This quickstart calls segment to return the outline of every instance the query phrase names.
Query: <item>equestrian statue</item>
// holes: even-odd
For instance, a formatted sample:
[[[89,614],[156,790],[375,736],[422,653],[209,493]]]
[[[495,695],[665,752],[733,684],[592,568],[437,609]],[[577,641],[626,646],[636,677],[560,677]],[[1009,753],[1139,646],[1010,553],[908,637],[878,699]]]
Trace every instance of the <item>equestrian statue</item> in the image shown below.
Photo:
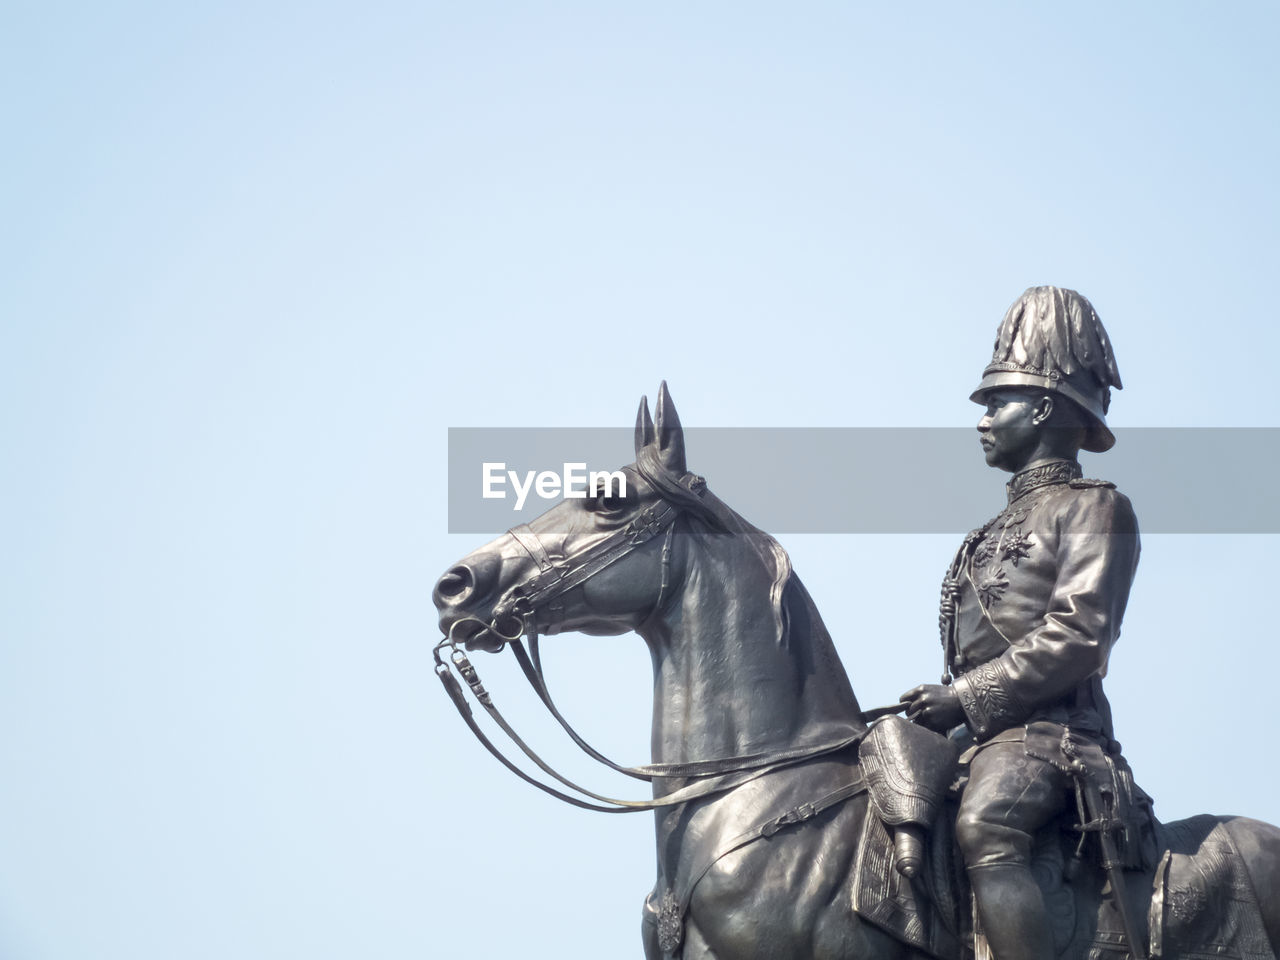
[[[664,382],[653,414],[642,398],[635,428],[635,461],[621,470],[626,483],[563,502],[466,556],[442,575],[433,592],[444,637],[435,649],[436,671],[466,723],[491,753],[520,777],[560,799],[595,811],[653,811],[658,852],[656,884],[644,902],[642,932],[646,960],[822,958],[858,960],[1093,960],[1131,958],[1276,960],[1280,945],[1280,829],[1252,819],[1203,815],[1167,824],[1158,822],[1118,745],[1102,684],[1139,557],[1139,535],[1133,507],[1111,483],[1082,477],[1078,450],[1105,451],[1116,442],[1106,423],[1111,388],[1122,386],[1109,339],[1091,303],[1073,290],[1031,287],[1009,308],[998,330],[994,354],[971,398],[985,408],[977,428],[987,464],[1010,473],[1005,510],[965,537],[944,578],[940,618],[944,664],[941,683],[917,685],[891,706],[863,712],[818,611],[778,542],[734,512],[686,464],[684,434]],[[643,637],[655,671],[651,763],[628,768],[596,752],[559,714],[542,670],[538,639],[564,631]],[[468,653],[510,647],[543,703],[581,748],[616,771],[652,783],[652,799],[620,801],[580,787],[539,758],[504,717]],[[496,725],[542,774],[528,774],[485,732]],[[471,701],[492,721],[482,727]]]

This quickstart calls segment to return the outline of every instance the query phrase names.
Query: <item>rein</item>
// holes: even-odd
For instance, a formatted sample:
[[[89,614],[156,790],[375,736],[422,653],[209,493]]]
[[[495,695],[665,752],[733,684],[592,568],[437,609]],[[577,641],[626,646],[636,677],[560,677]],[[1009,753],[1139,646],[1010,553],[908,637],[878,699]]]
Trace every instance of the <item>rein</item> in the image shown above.
[[[484,747],[520,779],[565,802],[584,809],[613,813],[648,811],[681,804],[730,790],[773,771],[853,745],[866,734],[861,730],[839,740],[771,755],[756,755],[718,760],[633,768],[633,775],[649,778],[679,777],[696,781],[658,799],[643,801],[622,800],[599,794],[573,782],[556,771],[523,741],[498,710],[466,653],[447,637],[434,648],[436,673],[469,728]],[[528,774],[507,757],[480,728],[458,680],[453,673],[454,669],[466,682],[472,695],[509,738],[543,771],[566,787],[598,802],[582,800]],[[440,652],[446,647],[452,648],[448,660]]]

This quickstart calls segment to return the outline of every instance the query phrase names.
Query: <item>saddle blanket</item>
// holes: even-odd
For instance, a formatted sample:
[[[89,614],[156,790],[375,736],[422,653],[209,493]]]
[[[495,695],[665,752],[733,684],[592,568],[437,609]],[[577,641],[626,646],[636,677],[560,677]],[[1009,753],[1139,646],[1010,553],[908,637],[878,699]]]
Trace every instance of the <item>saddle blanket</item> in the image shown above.
[[[1186,960],[1231,958],[1235,960],[1276,960],[1262,921],[1260,905],[1244,862],[1222,818],[1203,815],[1159,827],[1160,848],[1165,851],[1156,870],[1149,918],[1151,957]]]

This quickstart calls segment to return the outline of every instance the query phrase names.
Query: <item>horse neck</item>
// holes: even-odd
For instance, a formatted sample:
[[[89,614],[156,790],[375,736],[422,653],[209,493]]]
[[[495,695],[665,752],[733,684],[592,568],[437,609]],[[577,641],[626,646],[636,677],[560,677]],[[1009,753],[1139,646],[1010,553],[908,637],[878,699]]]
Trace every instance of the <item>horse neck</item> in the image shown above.
[[[689,535],[681,599],[646,635],[653,658],[655,682],[652,745],[655,762],[681,762],[773,751],[799,743],[820,742],[861,723],[857,701],[822,621],[802,585],[792,576],[785,595],[786,627],[781,636],[771,597],[772,576],[743,536]]]

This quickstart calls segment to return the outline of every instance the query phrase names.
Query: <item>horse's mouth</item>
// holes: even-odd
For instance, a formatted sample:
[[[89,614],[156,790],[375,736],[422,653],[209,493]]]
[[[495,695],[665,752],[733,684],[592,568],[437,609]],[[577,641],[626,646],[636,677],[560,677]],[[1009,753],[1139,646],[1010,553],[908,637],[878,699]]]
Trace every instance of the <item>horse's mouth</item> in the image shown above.
[[[442,633],[455,643],[462,644],[469,650],[480,650],[488,652],[499,652],[506,641],[500,637],[489,627],[479,620],[471,617],[454,618],[441,616],[440,624]]]

